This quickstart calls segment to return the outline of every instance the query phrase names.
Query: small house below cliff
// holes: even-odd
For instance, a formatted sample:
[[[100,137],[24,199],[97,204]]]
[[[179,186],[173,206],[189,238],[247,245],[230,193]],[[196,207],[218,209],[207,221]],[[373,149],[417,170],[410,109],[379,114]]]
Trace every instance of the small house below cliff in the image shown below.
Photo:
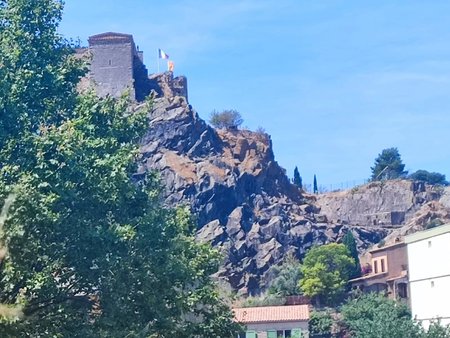
[[[289,306],[267,306],[257,307],[237,308],[233,309],[235,316],[235,321],[242,324],[246,327],[246,331],[240,334],[238,338],[285,338],[289,337],[296,338],[304,338],[308,337],[309,305],[291,305]]]

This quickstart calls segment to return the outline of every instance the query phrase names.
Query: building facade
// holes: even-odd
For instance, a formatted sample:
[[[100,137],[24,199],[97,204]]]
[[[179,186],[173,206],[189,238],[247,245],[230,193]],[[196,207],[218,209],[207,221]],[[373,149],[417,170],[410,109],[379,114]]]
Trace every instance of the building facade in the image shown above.
[[[309,305],[282,305],[280,306],[268,306],[241,308],[237,308],[233,309],[235,316],[235,320],[246,327],[246,331],[238,335],[238,338],[305,338],[309,337],[308,329],[309,317]]]
[[[413,318],[423,323],[424,327],[428,327],[430,322],[439,318],[442,324],[450,324],[450,264],[447,260],[450,256],[450,223],[428,230],[412,234],[405,237],[405,242],[407,246],[409,273],[410,301]]]
[[[406,243],[399,242],[392,245],[374,249],[369,251],[370,257],[370,263],[363,267],[363,276],[349,281],[353,288],[361,290],[363,292],[384,292],[389,298],[398,300],[407,303],[409,299],[408,284],[408,275],[407,256]]]

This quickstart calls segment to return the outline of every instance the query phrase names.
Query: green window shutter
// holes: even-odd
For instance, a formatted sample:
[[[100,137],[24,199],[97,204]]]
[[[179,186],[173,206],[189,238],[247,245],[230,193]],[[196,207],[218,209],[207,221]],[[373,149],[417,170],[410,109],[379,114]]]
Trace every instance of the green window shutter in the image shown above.
[[[271,330],[267,331],[267,338],[277,338],[277,334],[275,330]]]
[[[292,329],[292,338],[301,338],[303,337],[302,330],[300,329]]]
[[[257,331],[247,331],[246,334],[246,338],[255,338],[257,337],[256,332]]]

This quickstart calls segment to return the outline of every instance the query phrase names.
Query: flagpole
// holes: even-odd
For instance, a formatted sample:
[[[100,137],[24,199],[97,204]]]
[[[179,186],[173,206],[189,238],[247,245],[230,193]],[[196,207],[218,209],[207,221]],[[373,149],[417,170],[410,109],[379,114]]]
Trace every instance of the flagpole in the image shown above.
[[[157,51],[157,73],[160,73],[160,69],[159,56],[159,48]]]

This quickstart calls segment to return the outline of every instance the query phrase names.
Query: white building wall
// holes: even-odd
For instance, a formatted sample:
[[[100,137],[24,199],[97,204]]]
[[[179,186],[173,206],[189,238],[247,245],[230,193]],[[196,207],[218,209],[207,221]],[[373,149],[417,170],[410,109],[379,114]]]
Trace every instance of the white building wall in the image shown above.
[[[440,234],[426,238],[426,231],[425,235],[423,239],[411,236],[416,241],[408,243],[409,239],[406,237],[408,256],[408,264],[411,308],[413,317],[418,320],[422,320],[425,327],[428,327],[430,319],[441,317],[441,324],[450,324],[450,232]]]
[[[308,321],[304,321],[300,322],[294,322],[272,323],[268,323],[246,324],[247,330],[253,330],[257,332],[259,338],[267,338],[267,331],[272,330],[287,330],[298,329],[298,328],[302,329],[303,337],[309,337],[308,328]]]

